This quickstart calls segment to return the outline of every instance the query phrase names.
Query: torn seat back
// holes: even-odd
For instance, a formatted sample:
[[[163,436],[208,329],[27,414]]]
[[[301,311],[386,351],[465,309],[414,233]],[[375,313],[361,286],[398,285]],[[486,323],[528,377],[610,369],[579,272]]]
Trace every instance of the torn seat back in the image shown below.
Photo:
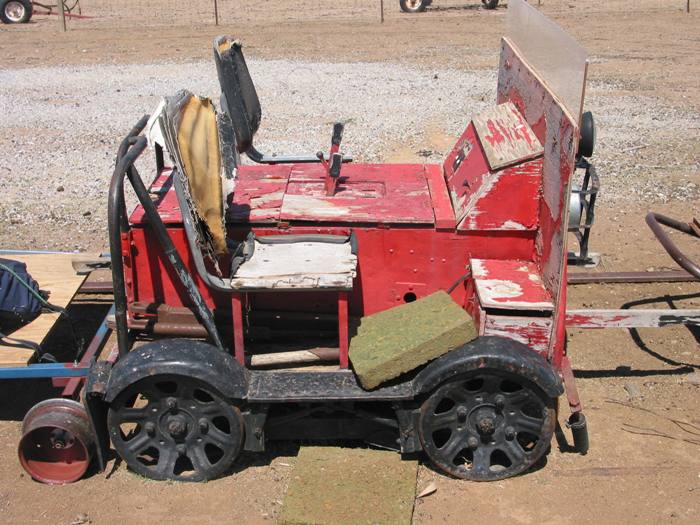
[[[208,98],[198,97],[184,90],[166,99],[165,121],[163,126],[171,155],[187,190],[187,199],[193,213],[199,236],[198,242],[206,253],[214,260],[216,256],[227,252],[224,206],[228,191],[224,192],[224,186],[227,181],[226,170],[222,170],[222,159],[216,111]]]
[[[220,36],[214,39],[214,54],[221,91],[221,108],[231,119],[235,133],[237,150],[241,153],[248,151],[253,142],[253,138],[259,127],[261,119],[261,107],[255,88],[242,52],[241,42],[226,36]]]

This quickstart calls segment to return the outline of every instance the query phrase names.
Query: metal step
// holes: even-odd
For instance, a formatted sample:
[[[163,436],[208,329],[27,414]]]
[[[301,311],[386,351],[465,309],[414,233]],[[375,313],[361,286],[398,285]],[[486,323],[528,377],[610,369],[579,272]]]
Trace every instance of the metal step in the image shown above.
[[[369,391],[365,390],[359,385],[353,372],[349,370],[337,370],[333,371],[251,371],[248,390],[248,401],[273,403],[277,402],[350,401],[354,400],[363,401],[381,401],[404,400],[413,398],[412,382],[408,380]]]

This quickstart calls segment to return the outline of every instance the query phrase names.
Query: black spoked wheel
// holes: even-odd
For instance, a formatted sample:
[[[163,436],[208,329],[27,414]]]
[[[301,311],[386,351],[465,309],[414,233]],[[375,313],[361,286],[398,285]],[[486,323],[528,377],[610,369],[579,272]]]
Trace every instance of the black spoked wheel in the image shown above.
[[[498,6],[499,0],[481,0],[484,5],[486,9],[490,9],[490,10],[494,9]]]
[[[421,407],[419,434],[425,451],[437,468],[458,478],[480,481],[498,480],[516,475],[528,469],[548,450],[555,425],[554,400],[550,399],[538,388],[523,378],[505,371],[493,370],[483,370],[448,381],[437,388]]]
[[[157,480],[200,481],[213,479],[223,474],[236,458],[240,450],[243,436],[243,422],[239,410],[224,399],[215,389],[203,382],[189,377],[160,375],[143,379],[134,383],[121,392],[110,406],[108,417],[110,437],[117,451],[131,470],[145,477]]]

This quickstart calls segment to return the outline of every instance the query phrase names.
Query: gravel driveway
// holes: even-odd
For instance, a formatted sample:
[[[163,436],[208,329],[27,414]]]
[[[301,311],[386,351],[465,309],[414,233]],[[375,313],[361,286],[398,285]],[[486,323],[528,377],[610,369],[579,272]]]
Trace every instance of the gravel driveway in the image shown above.
[[[219,89],[213,62],[199,62],[14,69],[0,71],[0,143],[3,161],[0,166],[0,247],[73,250],[102,250],[106,240],[106,194],[116,149],[122,136],[140,116],[155,107],[160,97],[184,87],[218,101]],[[314,152],[328,147],[333,121],[346,121],[345,149],[359,161],[380,162],[398,147],[415,153],[415,161],[439,162],[470,118],[493,102],[496,79],[494,73],[414,68],[384,63],[316,63],[281,60],[249,62],[263,107],[263,120],[256,144],[267,153]],[[631,200],[657,201],[698,199],[700,188],[692,178],[700,168],[696,144],[700,134],[700,115],[667,107],[651,97],[631,96],[624,85],[594,83],[588,87],[588,108],[594,111],[599,130],[595,160],[603,177],[604,201]],[[440,147],[430,147],[427,129],[438,129],[446,138]],[[142,175],[153,167],[149,159],[141,162]]]

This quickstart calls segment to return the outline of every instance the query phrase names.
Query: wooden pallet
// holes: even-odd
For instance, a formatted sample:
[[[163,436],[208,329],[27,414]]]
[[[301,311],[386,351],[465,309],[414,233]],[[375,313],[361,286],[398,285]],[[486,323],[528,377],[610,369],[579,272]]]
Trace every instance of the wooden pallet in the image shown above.
[[[24,262],[31,276],[38,282],[40,289],[50,292],[49,302],[55,306],[66,307],[73,298],[85,279],[85,275],[76,275],[71,263],[77,254],[3,254],[0,250],[0,257]],[[49,334],[59,317],[59,313],[42,313],[32,322],[11,334],[12,338],[30,341],[37,344],[41,344]],[[0,342],[0,366],[13,367],[26,366],[33,355],[33,350],[5,345]]]

